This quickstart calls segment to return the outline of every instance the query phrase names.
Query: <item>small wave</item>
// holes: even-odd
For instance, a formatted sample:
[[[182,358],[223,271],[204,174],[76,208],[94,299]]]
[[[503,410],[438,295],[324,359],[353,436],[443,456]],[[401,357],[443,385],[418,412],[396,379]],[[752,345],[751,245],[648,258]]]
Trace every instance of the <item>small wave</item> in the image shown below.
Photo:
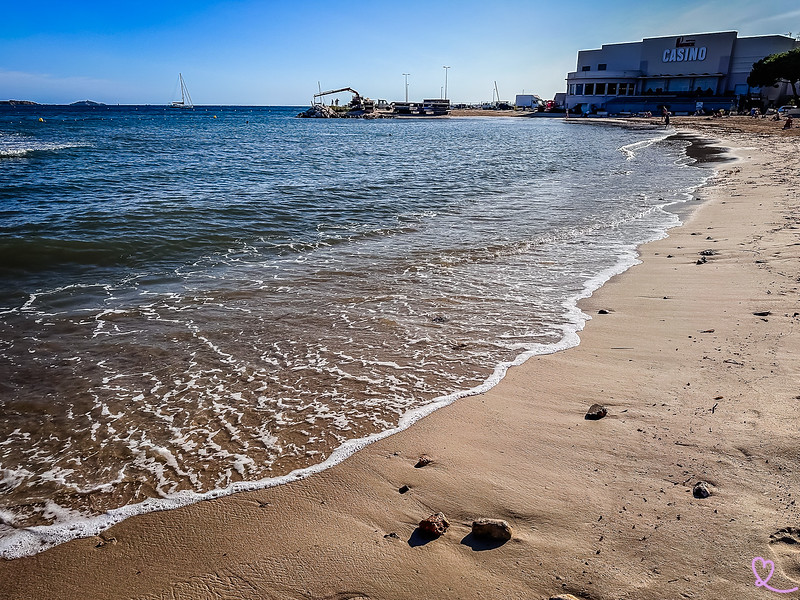
[[[34,155],[41,152],[53,152],[66,149],[84,147],[89,147],[89,144],[82,144],[78,143],[66,144],[39,142],[31,144],[29,141],[18,145],[6,142],[0,149],[0,159],[5,158],[19,158]]]
[[[626,156],[626,160],[633,160],[636,156],[638,151],[665,140],[671,136],[671,133],[662,135],[623,146],[617,149]]]
[[[210,254],[222,252],[225,248],[239,243],[236,238],[220,236],[215,239],[205,235],[176,238],[154,235],[132,235],[113,238],[100,238],[92,240],[62,239],[46,237],[30,238],[10,238],[0,239],[0,272],[42,272],[68,265],[76,265],[82,267],[136,267],[161,264],[165,261],[181,261],[182,257],[189,256],[199,248],[203,248]]]
[[[470,263],[492,262],[496,259],[527,254],[540,248],[555,244],[567,243],[573,240],[578,240],[598,232],[618,228],[624,225],[647,218],[657,212],[663,212],[663,207],[671,203],[665,204],[661,203],[640,208],[636,210],[623,211],[618,214],[599,219],[594,222],[578,225],[559,228],[555,228],[551,231],[537,235],[530,239],[525,240],[491,244],[481,247],[468,247],[440,252],[437,258],[439,262],[451,266]],[[685,197],[675,201],[685,201]]]

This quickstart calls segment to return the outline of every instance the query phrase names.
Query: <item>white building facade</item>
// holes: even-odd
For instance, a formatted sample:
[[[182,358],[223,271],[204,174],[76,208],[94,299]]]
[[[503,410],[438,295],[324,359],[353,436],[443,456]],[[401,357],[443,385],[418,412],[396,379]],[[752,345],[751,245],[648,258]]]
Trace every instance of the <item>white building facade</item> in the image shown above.
[[[692,113],[697,111],[735,108],[745,100],[765,108],[778,102],[789,93],[786,84],[767,88],[750,88],[746,81],[755,62],[771,54],[787,51],[800,46],[800,41],[783,35],[739,37],[737,31],[650,38],[635,42],[603,45],[600,49],[579,51],[576,71],[567,74],[566,107],[576,112],[606,111],[610,113],[657,111],[664,107],[674,113]]]

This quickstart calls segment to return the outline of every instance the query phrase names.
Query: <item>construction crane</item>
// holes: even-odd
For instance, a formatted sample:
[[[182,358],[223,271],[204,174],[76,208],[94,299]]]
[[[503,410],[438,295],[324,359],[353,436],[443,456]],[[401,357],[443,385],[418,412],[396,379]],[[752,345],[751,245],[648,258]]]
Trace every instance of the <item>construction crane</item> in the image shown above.
[[[357,102],[360,98],[360,94],[355,90],[349,87],[345,87],[347,88],[342,88],[318,93],[314,95],[314,99],[320,98],[324,96],[347,91],[351,92],[354,96],[353,100]]]

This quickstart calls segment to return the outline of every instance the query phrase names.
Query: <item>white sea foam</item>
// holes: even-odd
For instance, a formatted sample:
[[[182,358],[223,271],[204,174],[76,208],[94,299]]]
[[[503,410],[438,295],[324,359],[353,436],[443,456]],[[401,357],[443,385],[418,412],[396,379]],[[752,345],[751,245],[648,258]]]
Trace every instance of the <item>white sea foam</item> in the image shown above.
[[[618,150],[623,153],[628,161],[632,160],[636,157],[638,152],[655,144],[663,141],[670,137],[674,132],[670,131],[666,133],[658,136],[622,146]]]
[[[46,152],[62,150],[72,148],[89,147],[89,144],[75,143],[61,143],[45,142],[23,138],[12,138],[3,138],[0,147],[0,159],[5,158],[20,158],[28,156],[36,152]]]

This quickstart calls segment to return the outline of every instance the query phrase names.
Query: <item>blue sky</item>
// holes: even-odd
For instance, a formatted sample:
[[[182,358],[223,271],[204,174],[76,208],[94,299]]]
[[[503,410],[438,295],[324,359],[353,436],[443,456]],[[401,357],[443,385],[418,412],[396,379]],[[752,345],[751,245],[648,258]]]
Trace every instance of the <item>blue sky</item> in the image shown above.
[[[565,2],[492,0],[451,2],[358,2],[309,0],[295,3],[250,0],[136,1],[46,0],[32,3],[3,1],[0,23],[0,99],[28,99],[46,103],[68,103],[85,98],[107,103],[164,104],[177,96],[178,73],[182,71],[195,104],[307,105],[316,90],[351,86],[370,98],[404,99],[404,73],[409,73],[409,100],[440,96],[448,64],[448,94],[455,103],[491,100],[495,80],[502,99],[513,100],[515,94],[535,92],[546,99],[563,90],[565,74],[575,68],[577,51],[615,42],[634,41],[653,36],[733,30],[745,35],[800,33],[800,7],[796,0],[772,0],[768,3],[738,0],[650,2],[617,0],[574,0]]]

